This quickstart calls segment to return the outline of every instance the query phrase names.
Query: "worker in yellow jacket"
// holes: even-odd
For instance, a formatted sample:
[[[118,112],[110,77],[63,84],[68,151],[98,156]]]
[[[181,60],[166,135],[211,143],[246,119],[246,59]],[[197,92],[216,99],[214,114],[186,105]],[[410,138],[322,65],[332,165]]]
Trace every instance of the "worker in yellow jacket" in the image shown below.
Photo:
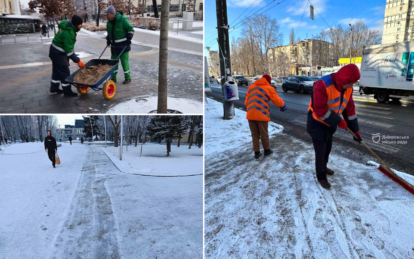
[[[264,156],[268,156],[274,152],[270,149],[268,131],[268,123],[270,120],[270,112],[269,101],[272,101],[273,104],[280,108],[280,111],[284,112],[287,108],[283,100],[278,95],[275,89],[271,85],[271,77],[268,75],[264,75],[263,77],[255,81],[248,89],[245,101],[245,105],[247,109],[247,115],[246,117],[249,122],[249,125],[253,142],[253,147],[255,154],[255,159],[261,158],[260,145],[259,140],[261,140],[264,151]]]

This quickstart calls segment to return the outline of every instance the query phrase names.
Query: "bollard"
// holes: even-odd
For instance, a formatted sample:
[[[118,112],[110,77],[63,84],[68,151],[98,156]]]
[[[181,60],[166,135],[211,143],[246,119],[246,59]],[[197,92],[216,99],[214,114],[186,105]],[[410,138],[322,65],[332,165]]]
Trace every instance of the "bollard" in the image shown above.
[[[0,35],[0,44],[2,44],[2,39]]]
[[[29,43],[29,35],[27,33],[27,39]]]
[[[40,41],[42,41],[42,35],[40,33]]]
[[[14,41],[16,44],[16,35],[14,35]]]

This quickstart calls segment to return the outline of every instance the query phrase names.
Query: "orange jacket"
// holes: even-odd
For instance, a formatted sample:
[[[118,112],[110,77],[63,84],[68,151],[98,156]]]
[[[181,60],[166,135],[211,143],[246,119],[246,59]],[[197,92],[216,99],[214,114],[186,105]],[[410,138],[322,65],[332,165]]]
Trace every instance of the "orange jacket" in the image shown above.
[[[284,101],[280,98],[273,87],[272,88],[265,78],[260,78],[253,83],[248,89],[245,101],[245,105],[247,109],[247,114],[246,118],[249,120],[264,121],[270,121],[270,112],[269,101],[272,101],[274,105],[282,109],[286,108]]]

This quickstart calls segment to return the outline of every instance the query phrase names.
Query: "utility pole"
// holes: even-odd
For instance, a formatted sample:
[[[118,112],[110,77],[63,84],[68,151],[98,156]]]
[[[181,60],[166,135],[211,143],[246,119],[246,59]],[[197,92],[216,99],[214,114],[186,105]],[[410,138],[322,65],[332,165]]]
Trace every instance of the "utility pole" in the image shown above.
[[[231,77],[231,64],[230,55],[229,36],[228,32],[229,28],[227,14],[227,7],[226,0],[216,0],[217,27],[218,31],[218,36],[219,52],[221,52],[220,59],[220,67],[221,77],[223,81],[221,83],[222,87],[223,99],[224,99],[223,106],[224,114],[223,119],[231,119],[235,116],[234,105],[233,101],[225,101],[226,90],[223,86]]]
[[[352,26],[353,25],[349,24],[351,32],[351,37],[350,52],[350,64],[352,64],[352,51],[353,37],[353,31]]]
[[[90,120],[92,133],[92,143],[93,141],[93,136],[94,138],[93,129],[92,120],[92,116],[90,116]]]

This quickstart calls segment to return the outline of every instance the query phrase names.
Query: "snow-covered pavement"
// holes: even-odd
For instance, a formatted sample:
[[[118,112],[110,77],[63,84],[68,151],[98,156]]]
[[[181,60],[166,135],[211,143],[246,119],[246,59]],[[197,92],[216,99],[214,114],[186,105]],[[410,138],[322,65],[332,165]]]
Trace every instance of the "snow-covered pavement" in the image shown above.
[[[336,172],[333,176],[327,176],[333,187],[328,191],[320,187],[315,178],[314,167],[314,152],[312,146],[282,133],[273,131],[270,136],[273,155],[260,161],[254,161],[250,135],[248,138],[248,125],[243,111],[236,110],[237,118],[230,121],[218,120],[222,115],[221,104],[209,99],[206,105],[205,126],[206,141],[205,178],[205,258],[414,258],[414,244],[408,240],[414,240],[414,205],[414,196],[373,167],[356,163],[332,153],[328,166]],[[231,149],[219,147],[222,142],[231,145]],[[219,132],[226,132],[226,139],[222,137]],[[209,145],[210,142],[217,142],[216,147]]]
[[[63,143],[59,151],[62,164],[53,169],[43,149],[42,143],[10,145],[0,152],[0,163],[4,169],[0,175],[0,222],[1,258],[202,258],[202,176],[166,178],[141,176],[120,172],[99,146]],[[161,153],[165,147],[158,145]],[[201,156],[198,163],[202,164]]]

